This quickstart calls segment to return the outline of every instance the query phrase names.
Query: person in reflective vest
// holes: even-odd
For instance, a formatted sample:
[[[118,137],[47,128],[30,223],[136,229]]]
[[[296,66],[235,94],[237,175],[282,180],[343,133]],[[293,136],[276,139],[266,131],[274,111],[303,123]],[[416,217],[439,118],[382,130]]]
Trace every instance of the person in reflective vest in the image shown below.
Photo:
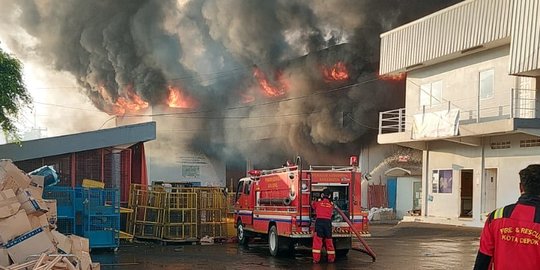
[[[540,164],[534,164],[527,167],[519,172],[520,180],[520,187],[521,195],[516,203],[497,209],[490,214],[484,225],[480,240],[480,245],[475,264],[474,269],[516,269],[525,270],[540,269]]]
[[[328,262],[330,263],[334,262],[335,258],[335,251],[332,239],[332,224],[333,204],[330,200],[331,193],[329,189],[325,189],[322,193],[322,199],[313,203],[312,206],[316,215],[315,227],[315,231],[313,234],[313,246],[312,244],[313,262],[315,263],[319,263],[321,258],[321,251],[323,244],[323,240],[325,245],[328,257]]]

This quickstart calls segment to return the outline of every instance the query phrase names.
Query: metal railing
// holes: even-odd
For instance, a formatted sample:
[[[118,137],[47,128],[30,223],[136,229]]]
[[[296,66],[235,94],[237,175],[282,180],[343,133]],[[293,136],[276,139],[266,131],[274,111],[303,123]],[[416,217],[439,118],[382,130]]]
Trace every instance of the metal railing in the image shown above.
[[[455,108],[460,109],[459,121],[461,125],[505,119],[519,118],[523,119],[540,118],[539,101],[537,94],[539,90],[531,89],[519,89],[513,88],[509,98],[508,92],[500,94],[501,103],[495,104],[487,105],[488,101],[482,100],[475,101],[473,106],[460,106],[461,101],[462,103],[466,99],[449,101],[446,102],[448,109]],[[396,133],[405,132],[406,129],[411,130],[413,115],[406,115],[406,108],[400,108],[379,113],[379,134]],[[430,108],[423,106],[420,114],[427,114],[437,110],[445,110],[440,106],[434,108]],[[502,98],[503,94],[507,98]]]
[[[511,113],[510,118],[537,118],[537,108],[538,98],[537,96],[538,90],[532,89],[512,89],[511,95],[512,99],[511,106]]]
[[[398,109],[382,112],[380,112],[379,119],[379,134],[404,132],[405,130],[406,117],[405,108],[400,108],[402,109]]]

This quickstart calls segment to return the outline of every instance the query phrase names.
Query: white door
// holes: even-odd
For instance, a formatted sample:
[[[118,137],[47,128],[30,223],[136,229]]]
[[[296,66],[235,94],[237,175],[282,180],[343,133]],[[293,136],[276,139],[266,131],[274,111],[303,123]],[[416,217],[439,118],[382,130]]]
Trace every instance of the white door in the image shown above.
[[[485,169],[484,181],[483,185],[484,185],[483,203],[483,207],[482,216],[484,216],[492,211],[496,209],[496,202],[497,180],[497,169],[492,168],[488,169]]]

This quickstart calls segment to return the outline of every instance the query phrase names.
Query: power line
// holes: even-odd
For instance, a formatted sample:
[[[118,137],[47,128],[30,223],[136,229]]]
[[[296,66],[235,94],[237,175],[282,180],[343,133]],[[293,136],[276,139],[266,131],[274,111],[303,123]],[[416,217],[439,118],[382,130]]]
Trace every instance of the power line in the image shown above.
[[[67,106],[59,104],[55,104],[40,102],[34,101],[33,103],[41,105],[57,107],[68,109],[77,110],[93,112],[102,112],[102,111],[90,109],[86,109],[74,107]]]
[[[156,113],[157,114],[134,114],[124,115],[120,117],[147,117],[170,116],[174,116],[175,118],[196,119],[257,119],[270,118],[287,117],[309,115],[316,113],[320,113],[321,111],[316,111],[300,113],[295,113],[276,115],[241,116],[210,116],[206,115],[202,116],[188,116],[184,117],[181,115],[190,115],[204,113],[219,112],[249,108],[258,107],[307,98],[316,95],[320,95],[327,94],[361,85],[380,80],[375,78],[348,85],[343,86],[328,90],[321,90],[308,94],[300,96],[291,97],[283,99],[265,102],[249,105],[235,106],[217,110],[196,111],[186,112]],[[48,106],[54,106],[69,109],[96,112],[100,112],[102,111],[77,108],[58,104],[54,104],[39,102],[33,102],[35,103]],[[364,127],[372,129],[378,129],[359,122],[350,116],[347,116],[357,124]],[[113,116],[104,122],[100,129],[109,121],[117,117],[118,116]],[[338,102],[336,100],[332,103]]]
[[[360,122],[359,122],[349,115],[346,116],[349,117],[352,121],[361,126],[366,128],[374,130],[378,130],[378,128],[376,127],[372,127],[368,125],[364,124]]]

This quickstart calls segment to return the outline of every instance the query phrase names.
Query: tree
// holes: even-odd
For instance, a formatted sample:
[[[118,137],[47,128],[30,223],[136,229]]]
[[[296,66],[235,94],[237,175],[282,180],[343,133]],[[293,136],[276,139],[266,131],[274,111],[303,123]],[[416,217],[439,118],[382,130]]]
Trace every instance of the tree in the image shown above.
[[[22,65],[20,61],[0,49],[0,127],[5,134],[17,137],[17,127],[15,126],[15,122],[22,108],[27,106],[31,103],[31,98],[23,81],[22,74]]]

